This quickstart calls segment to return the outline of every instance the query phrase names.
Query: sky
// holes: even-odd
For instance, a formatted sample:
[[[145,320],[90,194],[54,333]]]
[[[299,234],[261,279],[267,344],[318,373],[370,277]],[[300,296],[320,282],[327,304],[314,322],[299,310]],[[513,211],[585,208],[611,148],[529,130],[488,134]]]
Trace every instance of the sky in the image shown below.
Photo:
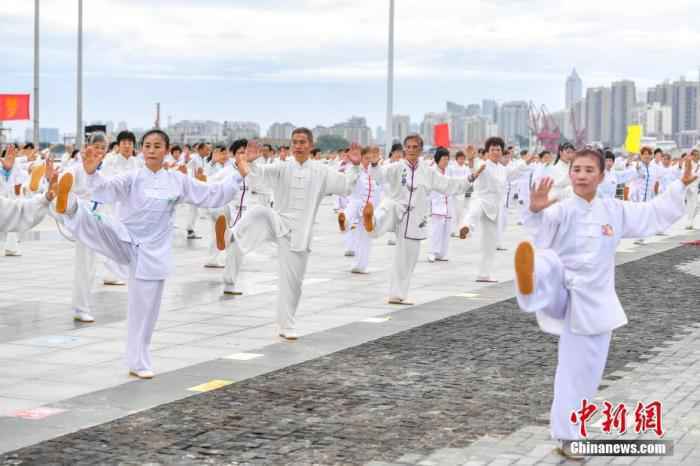
[[[264,131],[274,121],[289,121],[298,126],[330,125],[356,115],[366,117],[372,129],[385,122],[389,0],[84,0],[84,120],[128,121],[130,127],[152,127],[156,101],[161,103],[162,121],[188,119],[257,121]],[[575,2],[552,0],[396,0],[395,50],[396,70],[394,114],[410,114],[412,122],[420,122],[426,112],[443,112],[447,99],[461,104],[480,103],[483,98],[532,101],[553,111],[563,108],[565,79],[575,66],[586,87],[606,85],[617,79],[634,79],[638,90],[681,76],[696,80],[700,66],[700,3],[696,0],[666,0],[661,7],[657,0],[583,0]],[[40,126],[57,127],[63,132],[74,132],[76,116],[77,0],[41,0],[40,75]],[[33,84],[33,28],[34,8],[32,0],[0,0],[0,93],[32,93]],[[21,139],[30,122],[5,123]]]

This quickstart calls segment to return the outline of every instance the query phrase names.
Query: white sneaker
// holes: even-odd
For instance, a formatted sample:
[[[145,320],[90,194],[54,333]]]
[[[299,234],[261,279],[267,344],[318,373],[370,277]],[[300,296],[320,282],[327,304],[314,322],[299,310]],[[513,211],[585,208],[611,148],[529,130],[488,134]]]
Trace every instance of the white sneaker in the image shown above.
[[[225,266],[218,263],[214,263],[208,262],[209,263],[205,263],[204,266],[206,268],[216,268],[221,269],[225,268]]]
[[[187,239],[201,239],[202,237],[196,234],[194,230],[188,230],[187,235]]]
[[[348,257],[352,257],[355,256],[355,252],[351,250],[347,250],[346,252],[345,250],[344,256]]]
[[[79,310],[75,310],[74,320],[80,322],[87,323],[91,323],[95,322],[95,320],[93,316],[87,312]]]
[[[396,241],[392,239],[390,239],[387,241],[387,245],[394,246],[396,245]]]
[[[288,329],[284,330],[280,330],[279,335],[279,337],[283,338],[287,340],[296,340],[298,339],[298,335],[294,329]]]
[[[353,267],[351,270],[351,273],[358,274],[368,274],[368,272],[366,269],[362,269],[357,267]]]
[[[428,254],[427,258],[429,262],[433,263],[434,261],[435,263],[436,258],[434,254]]]
[[[150,370],[130,370],[128,375],[136,377],[140,379],[152,379],[154,376],[154,372]]]
[[[5,250],[5,256],[16,257],[22,256],[21,252],[16,250]]]

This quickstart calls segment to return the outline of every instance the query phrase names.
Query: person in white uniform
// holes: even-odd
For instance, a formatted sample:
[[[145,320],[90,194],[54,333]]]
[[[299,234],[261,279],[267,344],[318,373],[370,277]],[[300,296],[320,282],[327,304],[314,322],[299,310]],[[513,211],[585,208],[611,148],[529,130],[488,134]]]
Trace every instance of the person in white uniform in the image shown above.
[[[698,209],[698,198],[700,187],[700,182],[696,180],[689,188],[686,195],[687,217],[687,222],[686,229],[691,230],[695,229],[694,224]],[[687,157],[692,160],[694,173],[698,173],[700,170],[700,150],[694,148]]]
[[[259,184],[255,186],[254,185],[252,193],[258,204],[263,206],[272,207],[274,202],[273,197],[273,191],[272,187],[263,184]],[[262,156],[255,161],[256,164],[268,165],[275,162],[274,151],[270,144],[264,144],[262,147]]]
[[[429,193],[433,191],[449,195],[463,194],[479,174],[472,175],[468,178],[455,178],[442,175],[426,162],[418,160],[423,150],[423,139],[417,134],[407,135],[404,141],[405,157],[397,162],[382,165],[372,164],[369,173],[381,184],[386,186],[381,204],[374,211],[373,237],[378,237],[388,232],[395,232],[397,240],[392,262],[389,291],[388,304],[413,305],[407,298],[411,278],[419,256],[421,242],[428,238],[429,208]]]
[[[554,381],[554,397],[550,414],[550,429],[553,438],[562,441],[561,453],[570,455],[570,442],[580,438],[579,425],[570,421],[570,414],[581,407],[582,399],[592,400],[595,396],[605,368],[612,331],[626,324],[627,320],[615,290],[615,251],[621,239],[648,236],[665,229],[683,217],[686,186],[696,179],[690,164],[686,164],[683,178],[673,183],[663,195],[648,203],[635,203],[597,196],[597,190],[604,179],[604,161],[601,152],[586,149],[577,153],[571,163],[570,177],[574,195],[560,203],[550,197],[554,182],[549,178],[543,179],[531,196],[529,213],[525,223],[534,236],[534,243],[524,242],[518,245],[515,256],[516,290],[518,306],[525,312],[535,313],[539,326],[543,331],[559,336],[558,362]]]
[[[616,163],[616,158],[613,152],[609,150],[604,152],[605,164],[605,169],[604,178],[598,187],[597,192],[598,197],[603,198],[608,198],[612,199],[616,196],[618,185],[623,185],[631,180],[635,175],[635,169],[631,167],[625,167],[622,165]]]
[[[42,221],[48,212],[49,203],[55,198],[55,185],[56,179],[52,158],[47,158],[45,162],[44,176],[46,180],[45,185],[47,188],[44,194],[34,194],[24,198],[11,199],[0,196],[0,232],[20,232],[28,231]]]
[[[349,198],[349,203],[346,210],[349,224],[357,226],[348,232],[352,237],[355,254],[351,272],[357,274],[368,274],[367,270],[372,241],[370,236],[373,227],[372,220],[374,206],[379,205],[382,194],[382,186],[369,174],[369,166],[372,160],[378,160],[380,156],[379,147],[373,146],[362,150],[361,169],[359,179]]]
[[[91,313],[90,298],[96,275],[96,252],[76,238],[74,243],[75,249],[71,307],[73,308],[74,319],[79,322],[90,323],[96,321]],[[82,200],[93,215],[105,215],[100,203],[93,200],[91,190],[88,184],[88,175],[85,171],[82,164],[73,164],[63,172],[71,174],[73,180],[71,189],[73,194]],[[87,146],[99,162],[97,170],[101,170],[107,147],[106,135],[100,131],[91,135]]]
[[[229,150],[223,145],[218,145],[214,148],[210,162],[205,165],[203,171],[205,177],[199,176],[200,181],[207,181],[211,179],[222,179],[219,175],[225,176],[230,173],[233,166],[230,156]],[[208,209],[207,212],[211,227],[212,234],[208,251],[208,257],[204,265],[205,268],[224,268],[225,256],[217,243],[217,230],[216,226],[218,218],[224,213],[226,206],[214,209]]]
[[[459,237],[458,232],[464,218],[467,202],[467,193],[453,196],[454,206],[454,215],[452,223],[452,237]],[[466,161],[466,154],[462,151],[458,151],[455,155],[455,163],[448,165],[447,171],[447,175],[453,177],[468,177],[471,175],[471,171]]]
[[[252,202],[251,193],[253,186],[253,177],[249,176],[246,178],[240,177],[239,192],[233,202],[220,209],[216,209],[215,230],[215,240],[217,249],[226,252],[225,259],[225,264],[223,276],[224,286],[223,295],[239,295],[243,294],[237,283],[244,257],[239,249],[234,247],[229,242],[227,246],[226,238],[230,236],[230,229],[236,226],[249,209]],[[226,177],[236,174],[240,176],[240,172],[236,163],[232,163],[208,179],[217,182]],[[233,142],[229,151],[238,159],[245,156],[248,142],[245,138]]]
[[[2,159],[0,159],[0,196],[9,199],[16,199],[20,197],[22,185],[26,182],[27,177],[27,173],[22,167],[18,160],[16,147],[12,144],[4,149]],[[19,238],[16,232],[6,232],[0,231],[0,247],[4,247],[4,256],[21,256],[21,252],[19,246]]]
[[[464,192],[457,195],[448,194],[436,191],[430,191],[431,230],[430,251],[428,255],[428,262],[448,261],[449,240],[456,208],[454,198],[459,197],[464,198]],[[434,156],[435,164],[434,169],[440,174],[444,176],[454,176],[447,169],[449,158],[449,151],[442,147],[438,147]],[[466,179],[470,174],[464,171],[460,171],[459,179]]]
[[[153,371],[149,348],[152,335],[158,317],[165,280],[172,269],[173,217],[177,203],[189,203],[208,208],[220,207],[231,201],[237,193],[239,180],[233,176],[218,184],[204,184],[180,173],[163,169],[163,161],[169,147],[169,136],[157,128],[145,133],[142,140],[145,168],[106,180],[97,170],[99,160],[89,147],[83,158],[83,168],[88,177],[88,186],[95,200],[106,203],[122,202],[119,219],[97,216],[71,193],[73,178],[68,172],[59,179],[55,210],[56,216],[76,239],[101,254],[129,267],[128,294],[128,312],[127,363],[130,374],[140,378],[153,378]],[[240,159],[239,168],[243,176],[247,174],[246,162]]]
[[[136,139],[134,134],[127,130],[118,133],[116,141],[116,153],[108,154],[103,161],[100,172],[103,177],[110,178],[137,170],[143,167],[143,161],[135,156],[135,151]],[[106,257],[104,263],[106,271],[103,277],[103,284],[110,286],[123,286],[128,276],[128,268],[120,265]],[[102,212],[108,215],[119,217],[119,210],[121,207],[121,201],[111,205],[105,205],[101,206]]]
[[[532,158],[505,166],[500,163],[505,145],[503,140],[499,137],[491,137],[486,140],[485,145],[486,161],[480,160],[475,161],[475,165],[482,174],[475,182],[467,216],[460,232],[460,237],[464,238],[470,234],[481,233],[481,259],[476,279],[477,282],[485,282],[490,283],[497,282],[491,276],[496,250],[497,232],[499,216],[504,214],[502,206],[505,202],[507,182],[517,178],[526,169]]]
[[[187,163],[188,175],[192,178],[201,178],[206,175],[203,174],[210,152],[209,147],[206,143],[202,142],[196,146],[196,153],[192,154],[189,161]],[[201,236],[198,235],[195,230],[198,217],[199,211],[196,205],[189,204],[187,207],[187,223],[186,227],[187,231],[187,239],[201,239]]]
[[[353,166],[344,173],[340,173],[323,164],[308,160],[313,146],[313,134],[308,128],[299,127],[292,132],[292,158],[285,162],[279,161],[269,165],[251,164],[251,175],[255,182],[266,183],[274,189],[274,208],[263,206],[255,206],[241,220],[232,231],[231,239],[233,247],[241,249],[237,253],[243,255],[255,249],[265,242],[272,242],[278,244],[279,276],[279,292],[277,304],[278,335],[288,340],[299,338],[295,328],[295,316],[301,296],[303,281],[309,256],[314,224],[320,203],[326,195],[349,195],[358,181],[361,155],[359,148],[353,145],[349,158]],[[260,156],[256,143],[248,143],[249,161]]]

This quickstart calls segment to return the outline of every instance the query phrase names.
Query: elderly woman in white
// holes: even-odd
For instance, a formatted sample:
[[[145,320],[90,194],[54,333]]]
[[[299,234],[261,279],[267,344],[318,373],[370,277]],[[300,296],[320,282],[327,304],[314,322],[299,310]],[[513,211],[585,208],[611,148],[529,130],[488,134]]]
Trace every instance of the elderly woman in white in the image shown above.
[[[554,183],[550,178],[543,179],[531,195],[530,208],[524,224],[533,232],[536,251],[530,242],[521,242],[516,251],[515,260],[517,302],[524,312],[535,312],[540,328],[545,332],[559,335],[558,363],[555,376],[554,397],[550,415],[550,427],[553,438],[563,441],[559,452],[571,457],[571,442],[579,438],[579,427],[570,421],[571,412],[579,409],[583,399],[592,399],[596,393],[605,368],[612,331],[628,322],[615,291],[614,277],[616,248],[622,238],[650,236],[669,227],[683,216],[686,187],[695,180],[690,163],[686,164],[682,179],[673,183],[664,194],[647,203],[636,203],[598,197],[597,190],[606,175],[603,154],[593,150],[584,150],[576,154],[570,166],[570,177],[574,196],[558,203],[549,196]]]

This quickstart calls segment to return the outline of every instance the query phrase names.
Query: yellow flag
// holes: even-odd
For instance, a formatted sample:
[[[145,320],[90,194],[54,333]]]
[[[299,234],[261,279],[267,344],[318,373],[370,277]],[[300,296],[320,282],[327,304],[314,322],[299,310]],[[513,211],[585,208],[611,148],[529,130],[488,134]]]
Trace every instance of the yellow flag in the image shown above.
[[[625,152],[639,154],[641,149],[642,127],[640,125],[629,125],[627,129],[627,136],[625,144]]]

